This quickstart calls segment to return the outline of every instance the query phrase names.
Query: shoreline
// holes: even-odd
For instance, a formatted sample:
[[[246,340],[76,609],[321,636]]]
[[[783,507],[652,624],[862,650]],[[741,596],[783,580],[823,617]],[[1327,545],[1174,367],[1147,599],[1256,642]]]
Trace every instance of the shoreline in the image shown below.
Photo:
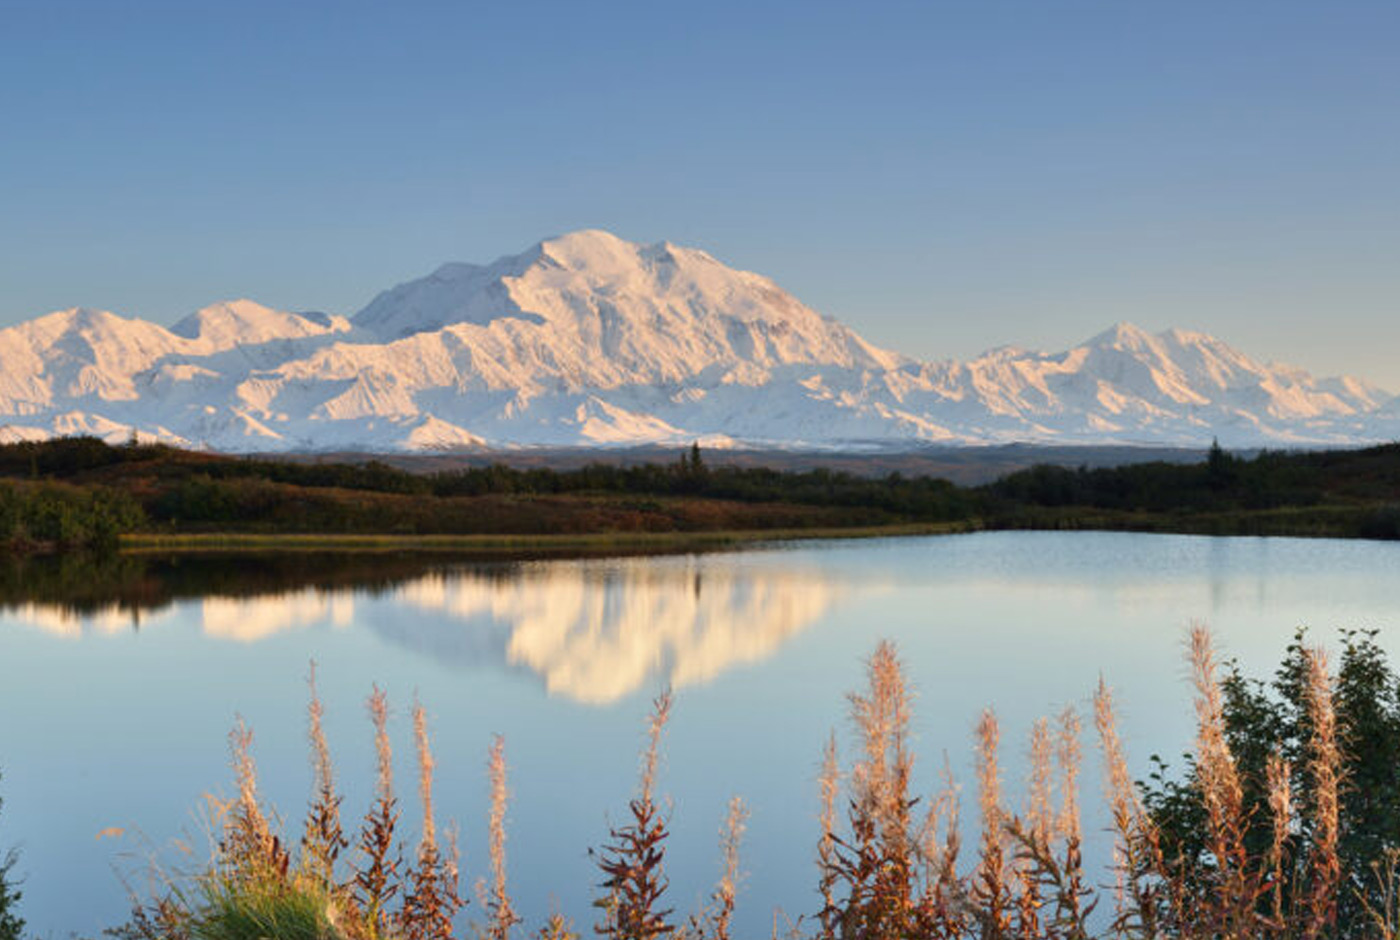
[[[960,522],[906,523],[868,526],[648,532],[613,532],[559,535],[485,534],[455,535],[426,535],[303,533],[219,533],[175,534],[130,533],[120,536],[121,554],[290,551],[401,552],[516,552],[565,553],[575,551],[712,549],[773,542],[808,540],[812,541],[957,534],[980,530],[981,526]]]

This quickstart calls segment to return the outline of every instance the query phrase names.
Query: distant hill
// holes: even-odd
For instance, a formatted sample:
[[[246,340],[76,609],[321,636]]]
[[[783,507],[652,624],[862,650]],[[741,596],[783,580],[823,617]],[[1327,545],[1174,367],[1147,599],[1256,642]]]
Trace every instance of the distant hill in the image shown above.
[[[1010,444],[1002,445],[935,445],[906,449],[844,451],[799,449],[737,449],[705,450],[705,461],[713,467],[766,468],[790,473],[822,469],[870,479],[896,473],[909,477],[938,477],[965,486],[990,482],[1010,473],[1039,465],[1098,468],[1154,462],[1197,463],[1206,457],[1206,448],[1154,447],[1122,445],[1054,445]],[[487,449],[464,452],[377,454],[368,452],[320,453],[290,453],[281,456],[290,461],[362,463],[373,458],[414,473],[451,472],[465,468],[501,465],[523,470],[538,468],[566,471],[599,464],[627,467],[674,462],[683,449],[672,445],[640,445],[613,448],[573,447],[514,449]],[[1241,456],[1253,456],[1253,450],[1236,451]]]

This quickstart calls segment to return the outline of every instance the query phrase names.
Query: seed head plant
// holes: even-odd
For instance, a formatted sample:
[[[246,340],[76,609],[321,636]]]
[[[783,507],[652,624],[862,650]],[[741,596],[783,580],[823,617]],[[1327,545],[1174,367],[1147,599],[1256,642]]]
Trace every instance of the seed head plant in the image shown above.
[[[395,832],[399,814],[393,788],[392,748],[388,731],[388,706],[386,694],[376,686],[367,700],[367,709],[374,727],[377,764],[375,795],[373,806],[363,819],[358,842],[360,856],[354,880],[354,899],[356,907],[376,938],[385,936],[391,925],[389,904],[399,889],[399,860],[396,853]]]
[[[975,795],[979,812],[964,859],[958,789],[948,766],[923,807],[915,792],[911,690],[893,645],[882,642],[866,664],[866,687],[848,697],[853,734],[850,767],[842,768],[835,734],[823,744],[818,780],[817,913],[772,933],[793,940],[1400,940],[1400,844],[1400,835],[1374,834],[1381,846],[1363,869],[1349,863],[1349,742],[1359,739],[1341,718],[1339,683],[1321,649],[1298,647],[1287,674],[1298,682],[1301,736],[1271,741],[1261,757],[1258,736],[1242,739],[1239,685],[1223,682],[1211,636],[1197,627],[1189,638],[1196,726],[1190,777],[1165,796],[1132,778],[1112,692],[1102,679],[1093,697],[1093,728],[1101,755],[1112,866],[1102,887],[1086,869],[1080,792],[1083,722],[1073,707],[1031,725],[1023,797],[1004,781],[1002,727],[992,709],[984,710],[974,728]],[[451,825],[439,829],[435,814],[436,763],[425,708],[415,700],[412,719],[422,817],[420,834],[403,863],[386,694],[376,686],[367,700],[376,751],[374,794],[347,864],[338,793],[313,668],[308,711],[312,795],[295,864],[277,831],[276,815],[260,800],[250,729],[240,720],[229,737],[236,795],[219,804],[208,871],[161,887],[113,936],[121,940],[455,940],[461,900],[459,854]],[[615,940],[736,940],[741,847],[750,812],[740,797],[731,798],[720,834],[720,879],[698,911],[678,918],[667,902],[668,814],[657,795],[662,741],[673,704],[669,692],[656,698],[647,722],[636,791],[596,858],[602,875],[597,934]],[[485,875],[478,881],[484,919],[471,927],[474,940],[579,940],[569,920],[557,912],[529,927],[508,891],[506,855],[509,791],[504,740],[497,735],[489,748]],[[4,865],[0,867],[0,930],[16,923]]]
[[[506,815],[509,796],[504,738],[496,734],[491,747],[487,766],[490,791],[490,811],[488,823],[489,853],[492,882],[488,898],[485,905],[489,919],[487,935],[491,940],[508,940],[512,930],[521,920],[507,891],[506,862]]]
[[[598,864],[604,876],[602,886],[607,894],[598,902],[604,917],[596,929],[598,934],[618,940],[650,940],[671,935],[676,930],[670,919],[673,909],[661,907],[669,883],[664,872],[665,841],[668,835],[666,822],[654,797],[661,736],[669,717],[672,699],[669,690],[656,698],[647,726],[647,744],[643,751],[638,793],[629,803],[630,822],[610,830],[610,840],[601,851]]]
[[[404,940],[451,940],[453,933],[453,918],[460,905],[456,880],[449,877],[449,868],[439,850],[433,808],[433,785],[435,766],[430,744],[426,713],[421,703],[414,701],[413,723],[418,763],[419,790],[422,809],[422,829],[414,863],[407,873],[408,890],[404,894],[399,924]]]
[[[312,662],[309,674],[308,735],[311,748],[311,761],[313,773],[313,792],[311,805],[306,818],[302,842],[303,866],[328,892],[337,888],[335,868],[341,851],[349,846],[349,842],[342,829],[340,813],[342,798],[335,790],[334,769],[323,726],[324,710],[317,691],[315,663]]]

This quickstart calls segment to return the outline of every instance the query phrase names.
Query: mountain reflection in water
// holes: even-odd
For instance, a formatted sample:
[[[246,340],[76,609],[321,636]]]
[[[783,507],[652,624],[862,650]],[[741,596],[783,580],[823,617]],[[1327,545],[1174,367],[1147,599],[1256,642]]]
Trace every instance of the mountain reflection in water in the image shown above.
[[[445,614],[454,622],[504,624],[503,658],[512,666],[523,667],[542,677],[548,690],[587,703],[610,703],[645,685],[658,672],[675,688],[706,682],[734,665],[759,661],[822,616],[840,590],[814,574],[791,570],[758,570],[709,566],[699,559],[689,558],[663,565],[635,559],[599,566],[584,562],[556,563],[525,567],[516,578],[496,579],[472,575],[431,575],[404,585],[395,594],[405,605]],[[409,646],[448,659],[459,649],[413,617],[375,628]]]
[[[660,680],[678,688],[707,682],[734,666],[761,661],[817,620],[848,590],[827,571],[740,563],[732,556],[689,556],[480,563],[421,558],[351,556],[338,565],[326,556],[282,559],[238,556],[161,559],[118,559],[103,571],[79,568],[68,575],[84,581],[65,592],[62,572],[40,564],[28,578],[12,574],[0,587],[0,602],[29,624],[50,634],[78,639],[161,627],[178,609],[210,639],[243,643],[259,642],[291,630],[322,626],[366,628],[382,639],[448,665],[464,667],[500,665],[537,675],[550,693],[588,704],[608,704]]]

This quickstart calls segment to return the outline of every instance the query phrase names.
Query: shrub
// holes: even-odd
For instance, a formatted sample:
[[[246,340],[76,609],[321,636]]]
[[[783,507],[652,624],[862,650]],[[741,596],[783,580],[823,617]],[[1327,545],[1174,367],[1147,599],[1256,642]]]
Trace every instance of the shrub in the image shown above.
[[[146,519],[139,505],[126,493],[101,487],[80,488],[65,484],[24,484],[0,483],[0,546],[25,547],[35,544],[63,549],[90,549],[105,551],[115,550],[120,534],[140,528]]]
[[[0,940],[19,940],[26,922],[18,916],[17,908],[22,895],[11,879],[12,874],[17,861],[17,853],[12,848],[0,856]],[[3,800],[0,800],[0,809],[3,809]]]
[[[1375,641],[1377,631],[1344,631],[1338,668],[1331,682],[1318,673],[1321,655],[1307,646],[1304,631],[1298,630],[1271,682],[1246,678],[1232,662],[1223,669],[1219,715],[1226,745],[1239,778],[1239,815],[1243,850],[1253,857],[1275,852],[1282,871],[1275,876],[1283,906],[1306,900],[1299,895],[1316,878],[1313,863],[1331,855],[1346,878],[1346,889],[1338,894],[1335,918],[1345,936],[1356,935],[1369,909],[1387,906],[1386,877],[1392,875],[1400,847],[1400,680]],[[1206,777],[1198,754],[1187,755],[1181,778],[1170,777],[1166,763],[1154,755],[1156,769],[1142,793],[1169,856],[1180,859],[1180,878],[1195,885],[1209,876],[1216,863],[1210,844],[1211,824],[1202,801]],[[1329,720],[1317,701],[1324,683],[1334,712]],[[1278,853],[1273,846],[1282,838],[1286,852]],[[1331,771],[1320,759],[1336,760]]]

